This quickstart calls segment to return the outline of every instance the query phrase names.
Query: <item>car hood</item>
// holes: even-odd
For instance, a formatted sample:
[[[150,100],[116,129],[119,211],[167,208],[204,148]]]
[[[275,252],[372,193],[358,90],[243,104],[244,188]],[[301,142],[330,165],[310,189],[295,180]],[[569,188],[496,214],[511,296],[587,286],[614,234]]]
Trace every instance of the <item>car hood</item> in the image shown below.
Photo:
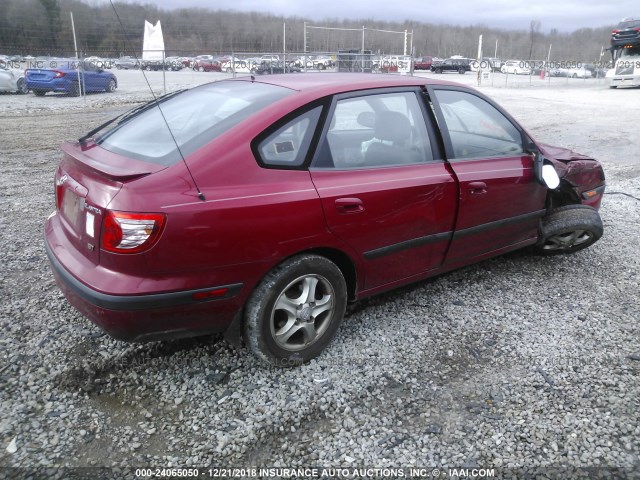
[[[587,156],[573,151],[569,149],[563,147],[559,147],[546,144],[539,144],[540,150],[546,157],[550,158],[566,163],[574,161],[585,160],[591,160],[596,161],[591,157]]]

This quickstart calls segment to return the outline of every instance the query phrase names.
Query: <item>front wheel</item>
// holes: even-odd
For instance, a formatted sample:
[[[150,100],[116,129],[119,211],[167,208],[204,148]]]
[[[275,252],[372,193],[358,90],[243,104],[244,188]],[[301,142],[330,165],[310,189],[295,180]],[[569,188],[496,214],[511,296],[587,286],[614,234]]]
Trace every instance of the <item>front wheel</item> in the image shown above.
[[[596,242],[603,235],[603,226],[600,216],[594,208],[584,205],[568,205],[556,209],[542,221],[540,240],[536,246],[537,251],[544,255],[550,255],[575,252],[584,249]]]
[[[458,69],[458,73],[461,74],[465,74],[466,72],[466,70],[465,69],[461,67],[461,68]]]
[[[245,312],[244,334],[246,343],[254,354],[261,360],[272,365],[287,367],[299,365],[314,358],[328,345],[335,335],[344,315],[347,301],[347,289],[345,280],[339,268],[332,261],[317,255],[301,255],[287,260],[269,273],[256,288],[248,300]]]

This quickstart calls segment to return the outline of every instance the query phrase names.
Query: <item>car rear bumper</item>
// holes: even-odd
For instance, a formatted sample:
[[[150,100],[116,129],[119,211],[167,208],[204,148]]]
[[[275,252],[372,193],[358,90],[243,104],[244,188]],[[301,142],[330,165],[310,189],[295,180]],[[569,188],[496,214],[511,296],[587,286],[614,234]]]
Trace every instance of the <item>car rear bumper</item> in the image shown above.
[[[68,92],[70,83],[66,80],[37,81],[31,80],[27,80],[27,87],[31,90],[41,90],[63,92]]]
[[[611,39],[611,46],[614,47],[632,46],[636,46],[640,45],[640,34],[632,37],[614,38]]]
[[[185,337],[224,331],[231,323],[237,313],[241,310],[242,302],[239,295],[244,284],[240,283],[163,293],[135,295],[115,295],[99,291],[83,283],[70,273],[56,256],[47,236],[45,236],[45,249],[53,271],[56,283],[69,302],[92,322],[116,339],[133,342]]]

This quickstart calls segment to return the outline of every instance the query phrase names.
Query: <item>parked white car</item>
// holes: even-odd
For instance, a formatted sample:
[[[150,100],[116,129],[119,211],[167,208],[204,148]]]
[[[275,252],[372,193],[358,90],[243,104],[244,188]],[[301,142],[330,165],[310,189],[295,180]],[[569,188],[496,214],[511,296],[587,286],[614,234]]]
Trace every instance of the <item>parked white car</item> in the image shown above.
[[[4,62],[0,62],[0,92],[15,92],[23,94],[28,92],[24,76],[24,70],[11,68]]]
[[[516,60],[509,60],[502,65],[500,72],[507,74],[515,74],[530,75],[531,71],[529,67],[524,62]]]
[[[581,68],[571,68],[567,70],[567,76],[571,77],[572,78],[592,78],[592,72],[584,67],[579,67]]]

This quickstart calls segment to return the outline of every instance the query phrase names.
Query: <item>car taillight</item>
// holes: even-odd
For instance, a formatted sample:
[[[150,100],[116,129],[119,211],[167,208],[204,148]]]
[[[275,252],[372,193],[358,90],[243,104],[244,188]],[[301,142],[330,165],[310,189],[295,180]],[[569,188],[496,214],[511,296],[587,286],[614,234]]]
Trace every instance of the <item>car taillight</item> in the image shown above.
[[[156,243],[160,236],[166,221],[166,215],[159,213],[133,213],[113,211],[107,210],[104,217],[101,236],[101,246],[104,250],[116,253],[139,253],[149,249]]]
[[[60,78],[66,75],[65,73],[60,71],[54,70],[55,74],[54,78]]]
[[[67,175],[63,175],[55,181],[55,198],[57,211],[61,209],[63,198],[65,187],[64,189],[64,184],[67,179]]]
[[[613,31],[612,29],[612,34],[616,34],[620,32],[620,30],[614,29]]]

